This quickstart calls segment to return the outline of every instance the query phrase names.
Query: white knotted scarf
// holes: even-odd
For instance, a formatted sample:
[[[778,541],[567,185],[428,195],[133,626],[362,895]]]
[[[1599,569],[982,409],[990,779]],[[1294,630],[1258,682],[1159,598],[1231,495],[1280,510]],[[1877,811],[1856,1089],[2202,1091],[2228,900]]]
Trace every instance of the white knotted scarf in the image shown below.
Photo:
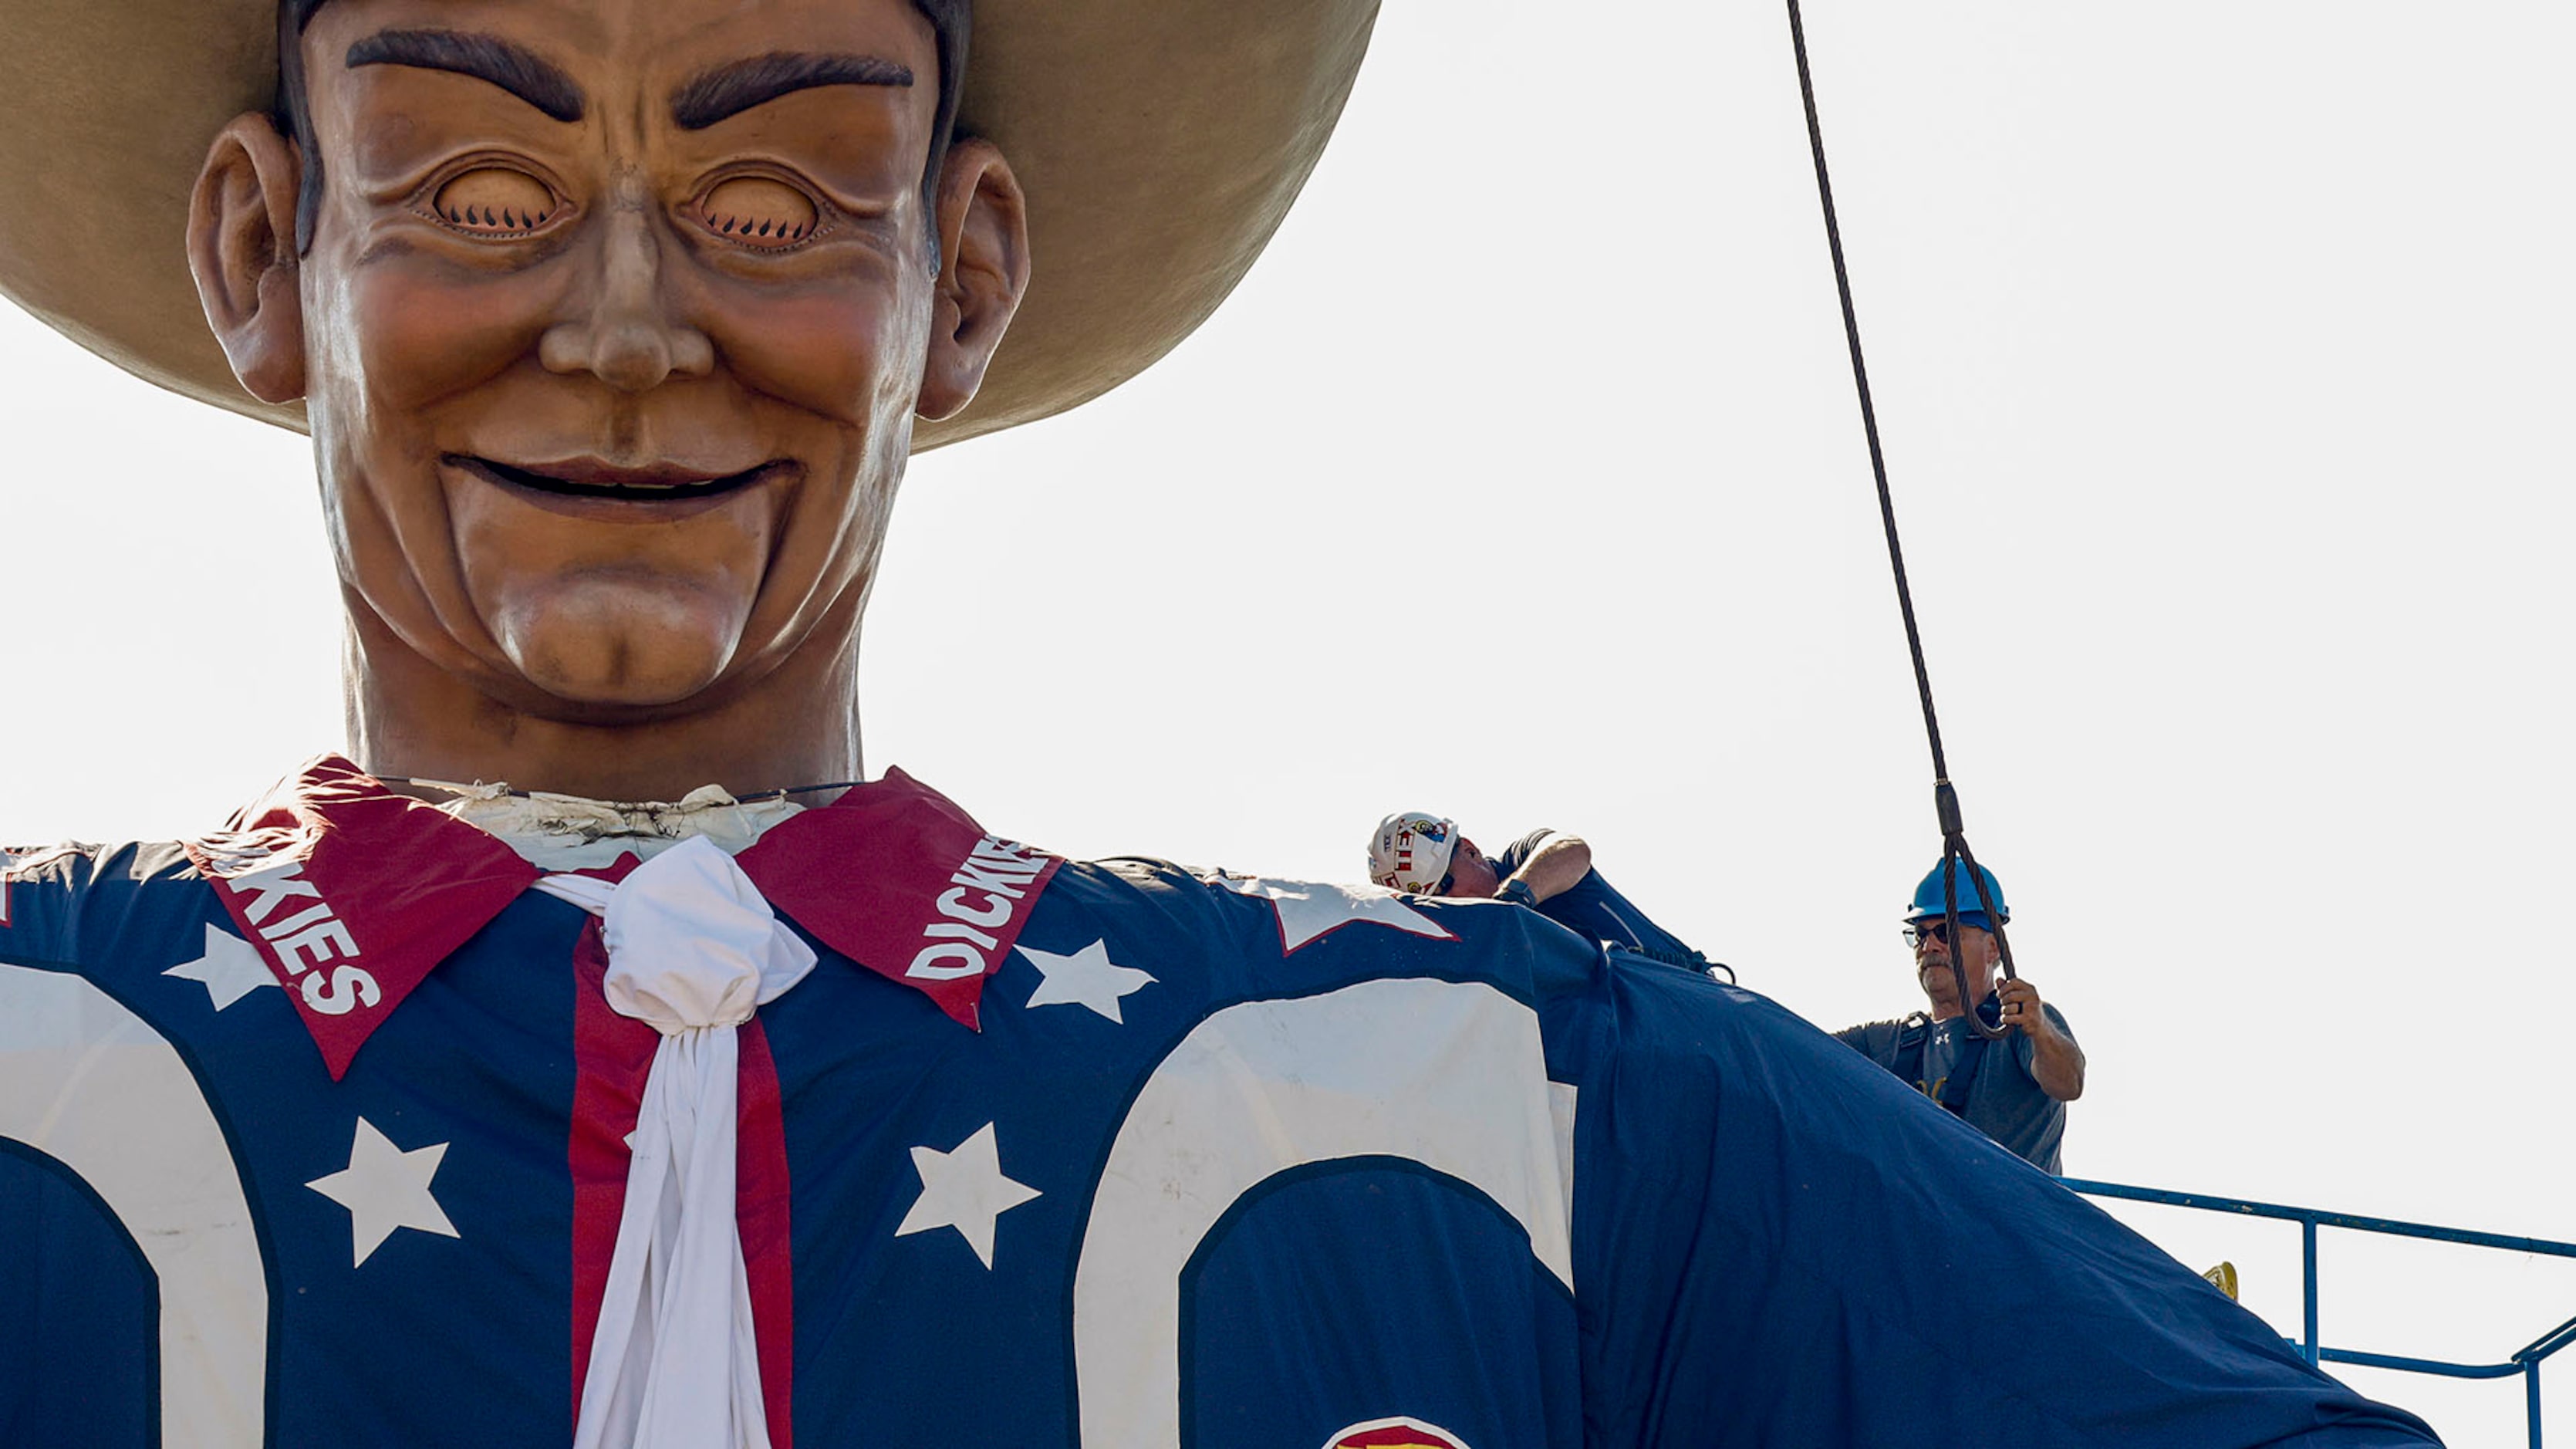
[[[575,1449],[769,1449],[745,1263],[736,1218],[738,1025],[803,979],[817,958],[782,921],[729,855],[705,838],[691,838],[641,865],[618,884],[568,874],[542,878],[535,887],[603,917],[609,963],[603,990],[613,1009],[662,1033],[639,1107],[623,1209],[581,1394]]]

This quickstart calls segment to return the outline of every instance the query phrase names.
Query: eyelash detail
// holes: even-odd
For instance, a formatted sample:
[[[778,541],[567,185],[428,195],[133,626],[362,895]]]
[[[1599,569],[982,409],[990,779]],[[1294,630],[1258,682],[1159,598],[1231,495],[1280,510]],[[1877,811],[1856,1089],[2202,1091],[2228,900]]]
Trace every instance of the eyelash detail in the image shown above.
[[[723,237],[759,249],[782,249],[800,244],[819,229],[820,217],[815,203],[803,193],[784,182],[767,177],[743,176],[720,181],[699,200],[694,209],[701,224]]]
[[[430,210],[441,222],[471,237],[512,238],[527,235],[549,223],[562,207],[550,189],[526,173],[507,168],[486,166],[466,171],[441,185],[429,201]]]

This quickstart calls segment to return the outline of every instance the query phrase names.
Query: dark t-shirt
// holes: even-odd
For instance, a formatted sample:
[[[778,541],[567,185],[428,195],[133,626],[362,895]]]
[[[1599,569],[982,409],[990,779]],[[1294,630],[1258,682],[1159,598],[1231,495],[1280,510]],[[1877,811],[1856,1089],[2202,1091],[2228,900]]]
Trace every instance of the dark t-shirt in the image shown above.
[[[1999,1144],[2048,1173],[2060,1173],[2066,1106],[2044,1092],[2031,1074],[2034,1049],[2031,1037],[2016,1031],[2003,1041],[1985,1045],[1960,1115]],[[1932,1024],[1924,1042],[1919,1075],[1910,1079],[1913,1086],[1938,1102],[1972,1035],[1963,1016]],[[1834,1035],[1883,1067],[1896,1072],[1901,1021],[1880,1021],[1846,1029]],[[2054,1006],[2042,1003],[2048,1020],[2072,1040],[2072,1030]]]
[[[1571,888],[1536,905],[1537,911],[1582,936],[1632,949],[1672,964],[1693,965],[1703,960],[1695,950],[1653,922],[1606,881],[1597,870],[1590,870]],[[1542,843],[1557,832],[1543,828],[1512,843],[1491,860],[1500,877],[1507,879],[1518,872]]]

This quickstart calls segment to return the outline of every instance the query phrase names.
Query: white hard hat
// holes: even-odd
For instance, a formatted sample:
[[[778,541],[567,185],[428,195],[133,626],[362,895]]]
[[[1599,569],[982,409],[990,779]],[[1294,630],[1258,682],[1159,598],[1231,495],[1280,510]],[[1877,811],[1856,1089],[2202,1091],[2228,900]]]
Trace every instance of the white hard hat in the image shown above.
[[[1385,817],[1372,836],[1369,849],[1369,876],[1374,883],[1398,891],[1417,894],[1434,894],[1447,874],[1459,831],[1453,820],[1424,812],[1399,812]]]

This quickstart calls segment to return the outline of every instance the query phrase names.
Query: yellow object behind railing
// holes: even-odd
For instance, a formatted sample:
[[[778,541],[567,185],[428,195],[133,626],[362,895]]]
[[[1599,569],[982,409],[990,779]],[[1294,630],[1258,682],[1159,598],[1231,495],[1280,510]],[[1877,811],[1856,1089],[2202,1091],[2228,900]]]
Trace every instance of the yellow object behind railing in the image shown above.
[[[2233,1301],[2239,1298],[2238,1273],[2232,1261],[2222,1261],[2216,1265],[2204,1271],[2202,1276]]]

